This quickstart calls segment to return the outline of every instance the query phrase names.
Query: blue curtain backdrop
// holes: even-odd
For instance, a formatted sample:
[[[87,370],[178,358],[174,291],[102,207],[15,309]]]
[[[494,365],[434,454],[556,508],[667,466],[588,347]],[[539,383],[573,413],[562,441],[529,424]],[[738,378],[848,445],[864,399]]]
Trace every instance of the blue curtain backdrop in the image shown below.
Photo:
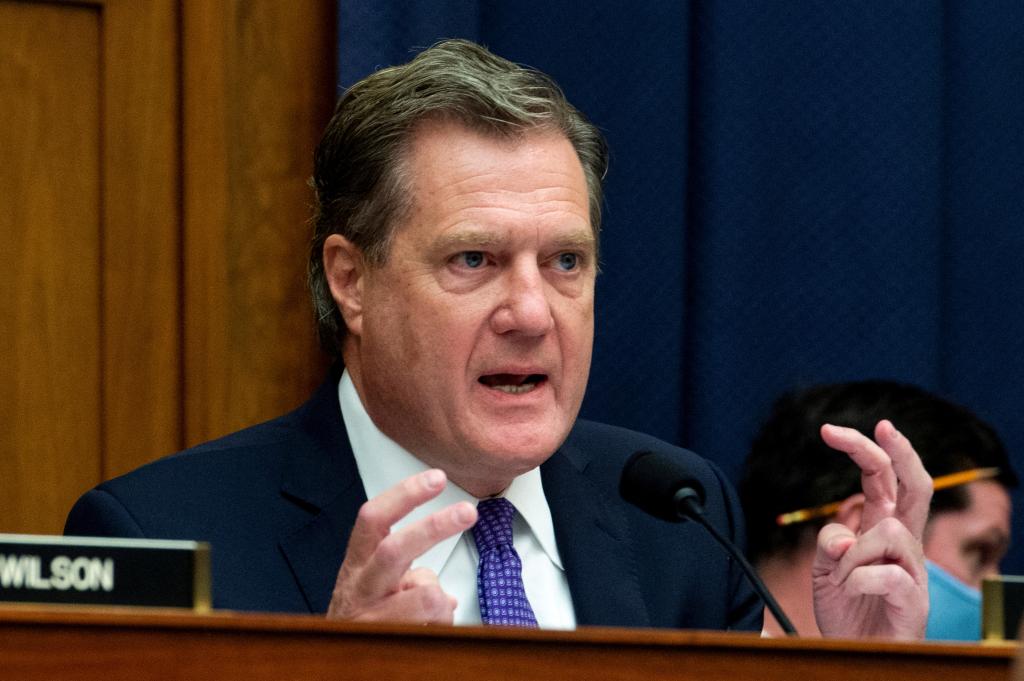
[[[406,61],[419,49],[447,36],[478,40],[503,56],[547,71],[606,134],[611,146],[594,362],[583,416],[653,433],[703,453],[735,477],[752,436],[774,396],[798,385],[872,377],[910,381],[969,405],[996,426],[1024,473],[1024,316],[1019,298],[1024,291],[1024,4],[1017,0],[901,2],[678,0],[626,3],[609,0],[510,0],[499,2],[388,0],[339,0],[339,85],[347,86],[378,67]],[[1024,574],[1024,534],[1018,533],[1006,569]],[[1024,515],[1019,493],[1014,507],[1020,526]]]

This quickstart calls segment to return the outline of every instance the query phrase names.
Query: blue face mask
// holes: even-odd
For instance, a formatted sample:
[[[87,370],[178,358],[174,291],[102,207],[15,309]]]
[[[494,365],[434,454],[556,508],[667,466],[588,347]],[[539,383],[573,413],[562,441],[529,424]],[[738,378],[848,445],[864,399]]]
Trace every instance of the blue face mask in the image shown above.
[[[930,606],[925,639],[934,640],[947,640],[978,641],[981,637],[981,592],[965,584],[929,560],[925,560],[929,581],[929,602]]]

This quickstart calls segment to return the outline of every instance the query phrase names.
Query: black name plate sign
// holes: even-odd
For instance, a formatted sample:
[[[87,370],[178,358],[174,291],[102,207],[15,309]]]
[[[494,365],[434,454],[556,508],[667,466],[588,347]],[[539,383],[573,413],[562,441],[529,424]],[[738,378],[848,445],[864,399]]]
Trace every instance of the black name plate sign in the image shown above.
[[[0,534],[0,602],[79,604],[186,608],[201,611],[209,611],[211,589],[208,543],[188,541]]]

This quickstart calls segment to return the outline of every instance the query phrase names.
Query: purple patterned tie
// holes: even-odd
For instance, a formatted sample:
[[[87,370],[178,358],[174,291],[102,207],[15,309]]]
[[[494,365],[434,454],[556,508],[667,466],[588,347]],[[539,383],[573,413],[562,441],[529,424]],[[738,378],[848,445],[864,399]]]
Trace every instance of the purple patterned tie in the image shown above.
[[[522,567],[520,559],[513,546],[513,535],[512,524],[517,509],[505,498],[495,498],[481,501],[477,506],[479,517],[472,530],[479,555],[478,578],[478,595],[482,623],[492,625],[504,625],[528,627],[539,627],[526,595],[522,579]]]

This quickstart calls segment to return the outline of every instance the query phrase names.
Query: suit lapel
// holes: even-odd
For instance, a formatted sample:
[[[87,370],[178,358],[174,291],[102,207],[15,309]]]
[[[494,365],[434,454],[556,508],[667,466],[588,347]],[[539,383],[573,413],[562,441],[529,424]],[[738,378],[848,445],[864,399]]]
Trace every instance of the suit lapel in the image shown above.
[[[350,489],[348,493],[339,494],[335,501],[323,509],[308,523],[293,533],[282,538],[279,545],[289,564],[311,612],[322,613],[327,611],[339,568],[344,558],[349,535],[364,496],[360,485],[358,492]]]
[[[365,495],[342,419],[337,394],[337,378],[333,376],[323,384],[305,406],[295,414],[301,444],[289,455],[287,467],[282,477],[281,494],[289,501],[306,509],[311,514],[309,520],[281,538],[278,543],[312,613],[326,612],[338,571],[345,554],[348,538],[359,508],[366,500]]]
[[[606,496],[607,490],[599,489],[585,474],[588,463],[586,455],[566,444],[541,467],[545,494],[552,512],[557,543],[567,576],[578,625],[649,626],[649,618],[639,585],[634,553],[629,541],[626,518]]]
[[[309,520],[279,539],[279,544],[311,612],[321,613],[327,610],[334,585],[359,508],[367,500],[341,416],[337,395],[337,377],[332,374],[305,406],[292,415],[299,437],[282,478],[281,495],[310,512]],[[542,466],[542,482],[553,517],[557,544],[565,568],[578,624],[582,625],[649,626],[649,619],[639,586],[635,558],[628,537],[627,522],[616,500],[607,499],[607,490],[600,489],[587,477],[588,456],[567,444]]]

